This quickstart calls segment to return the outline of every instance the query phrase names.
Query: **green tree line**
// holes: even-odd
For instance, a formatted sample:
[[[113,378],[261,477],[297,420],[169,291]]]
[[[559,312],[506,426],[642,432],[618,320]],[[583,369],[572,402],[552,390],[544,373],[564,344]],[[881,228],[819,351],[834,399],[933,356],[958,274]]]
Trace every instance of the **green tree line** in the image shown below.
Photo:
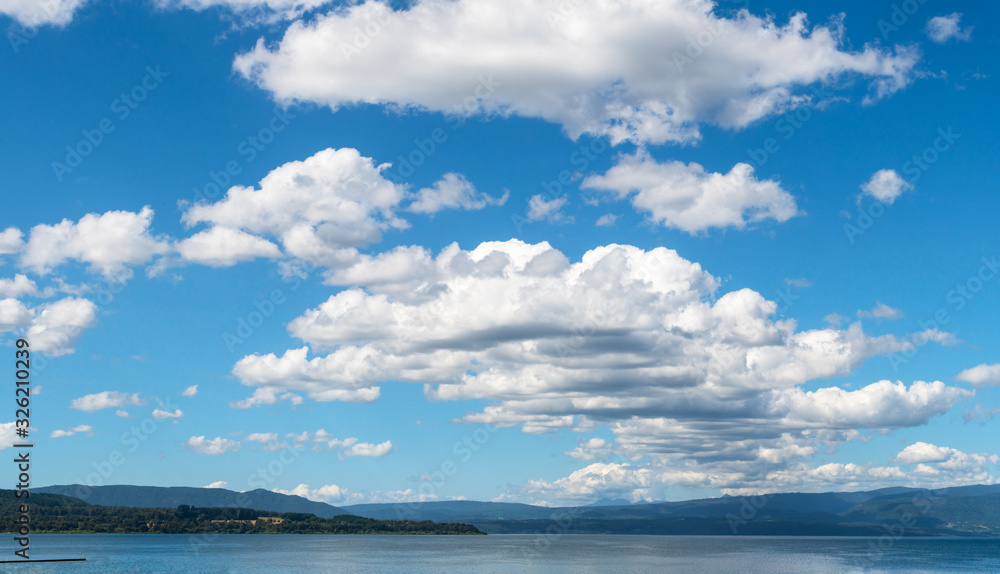
[[[114,507],[91,505],[71,497],[36,493],[27,498],[32,531],[38,533],[160,533],[183,534],[212,533],[281,534],[483,534],[476,527],[465,524],[402,520],[398,521],[372,519],[351,515],[342,515],[327,519],[304,513],[277,513],[244,508],[201,508],[185,505],[174,508],[150,508]],[[11,532],[20,514],[19,507],[25,501],[14,498],[14,491],[0,489],[0,530]]]

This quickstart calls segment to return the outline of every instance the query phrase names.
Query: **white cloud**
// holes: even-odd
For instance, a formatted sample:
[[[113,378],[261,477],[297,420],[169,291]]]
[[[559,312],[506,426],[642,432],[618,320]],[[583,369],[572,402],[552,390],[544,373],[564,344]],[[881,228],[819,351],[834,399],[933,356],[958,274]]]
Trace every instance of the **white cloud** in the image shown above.
[[[316,489],[310,489],[308,485],[303,483],[291,490],[273,489],[273,492],[299,496],[316,501],[339,505],[346,505],[364,503],[405,503],[424,502],[440,500],[441,496],[435,493],[418,492],[413,489],[397,490],[384,492],[376,490],[364,493],[355,492],[336,485],[326,485]],[[451,500],[466,500],[463,496],[448,498]]]
[[[83,396],[72,400],[70,406],[71,408],[88,412],[92,412],[108,408],[114,408],[129,405],[142,405],[146,402],[140,398],[139,393],[129,394],[113,391],[104,391],[102,392]]]
[[[824,485],[830,468],[801,483],[781,473],[794,468],[811,477],[803,461],[864,436],[863,431],[919,426],[951,409],[971,392],[937,382],[877,382],[853,391],[833,386],[805,391],[804,383],[847,375],[870,357],[914,349],[914,343],[896,336],[869,336],[858,321],[843,328],[798,329],[795,320],[776,317],[777,304],[746,288],[720,292],[720,280],[671,250],[612,245],[595,248],[573,262],[546,243],[534,245],[514,240],[484,243],[468,252],[453,244],[435,255],[420,247],[401,247],[329,274],[328,282],[350,286],[287,324],[289,333],[308,345],[283,354],[251,355],[239,361],[232,372],[256,392],[249,400],[271,405],[287,394],[318,400],[375,400],[382,381],[421,384],[430,400],[482,400],[488,404],[457,419],[463,423],[516,427],[527,433],[610,430],[615,439],[607,444],[581,444],[572,456],[626,455],[632,461],[647,456],[658,478],[649,484],[686,484],[717,488],[763,488],[771,476],[792,487]],[[877,466],[842,471],[843,481],[876,480]],[[341,449],[351,449],[359,443],[328,436]],[[309,435],[299,442],[325,445]]]
[[[74,352],[74,345],[86,329],[93,325],[96,319],[96,305],[89,300],[77,298],[68,298],[38,307],[27,332],[27,336],[36,350],[52,356],[60,356]]]
[[[12,447],[16,443],[20,442],[20,439],[17,434],[17,427],[15,422],[8,423],[0,423],[0,450]]]
[[[264,23],[272,23],[279,20],[295,18],[312,9],[331,3],[331,0],[154,0],[159,7],[169,9],[179,9],[183,8],[201,11],[213,8],[222,8],[245,17],[254,17]]]
[[[214,439],[206,439],[204,435],[203,436],[191,437],[183,444],[188,448],[194,452],[203,454],[216,455],[221,455],[230,452],[235,452],[239,450],[242,445],[237,441],[218,437]]]
[[[970,41],[973,27],[960,28],[961,13],[953,13],[949,15],[934,17],[929,20],[926,27],[926,32],[929,38],[933,41],[940,44],[946,43],[949,39],[955,39],[958,41]]]
[[[860,318],[871,318],[892,320],[896,320],[902,318],[903,314],[900,310],[891,307],[880,302],[877,302],[876,306],[870,310],[859,310],[856,315]]]
[[[252,260],[259,257],[276,258],[282,256],[279,247],[267,240],[241,231],[223,227],[214,227],[208,230],[202,231],[180,242],[177,246],[177,250],[183,259],[196,263],[217,267],[230,266],[240,262]]]
[[[650,456],[648,464],[595,463],[555,481],[531,480],[498,496],[498,500],[540,503],[584,504],[602,497],[626,498],[632,501],[662,499],[666,490],[677,487],[716,488],[727,494],[738,495],[788,491],[812,492],[869,489],[900,485],[935,487],[997,482],[985,469],[985,463],[997,464],[998,456],[968,455],[955,450],[917,443],[896,456],[899,463],[938,463],[943,472],[918,474],[898,467],[835,463],[812,467],[805,460],[846,441],[862,438],[853,428],[915,426],[949,410],[955,402],[972,394],[935,383],[916,382],[908,389],[900,383],[879,382],[851,393],[834,387],[806,393],[797,388],[770,393],[766,416],[744,412],[736,419],[710,417],[703,420],[655,419],[637,418],[613,425],[619,452],[631,458]],[[572,456],[587,453],[584,448],[565,453]],[[575,456],[583,460],[593,460],[585,456]],[[813,425],[814,430],[800,430]]]
[[[230,8],[234,10],[244,10],[258,8],[267,8],[275,10],[310,9],[331,3],[331,0],[155,0],[159,5],[165,7],[184,7],[196,10],[203,10],[218,6]]]
[[[363,442],[354,437],[339,439],[323,429],[321,429],[313,433],[306,432],[286,435],[286,437],[294,442],[294,446],[301,447],[311,443],[313,450],[319,452],[340,449],[339,455],[342,459],[356,456],[367,457],[380,457],[389,454],[394,448],[391,441],[386,441],[378,444]]]
[[[56,430],[50,433],[50,438],[60,438],[72,436],[78,433],[91,433],[93,430],[93,426],[82,424],[75,427],[63,430]]]
[[[273,492],[289,495],[300,496],[307,499],[319,502],[343,504],[357,504],[365,501],[366,496],[362,494],[350,491],[337,485],[325,485],[315,489],[310,489],[308,484],[303,483],[290,490],[273,489]]]
[[[242,409],[248,409],[256,406],[269,405],[273,405],[283,400],[287,400],[294,406],[302,403],[303,399],[297,394],[286,392],[280,392],[280,389],[272,387],[262,387],[256,389],[251,396],[242,400],[232,401],[228,404],[233,408]]]
[[[854,391],[831,387],[806,392],[799,387],[763,392],[755,396],[747,395],[741,400],[702,400],[701,404],[693,403],[685,411],[662,417],[641,416],[614,423],[610,427],[616,438],[617,451],[633,458],[649,456],[657,463],[722,477],[707,488],[736,488],[757,481],[846,442],[865,438],[860,431],[917,427],[951,410],[958,402],[971,397],[973,393],[936,382],[915,382],[908,387],[899,382],[880,381]]]
[[[157,255],[166,253],[170,247],[164,239],[152,236],[149,229],[153,219],[153,210],[147,206],[138,213],[123,211],[110,211],[103,214],[87,214],[76,223],[66,219],[55,225],[37,225],[31,229],[29,238],[20,255],[20,264],[40,274],[45,274],[68,260],[76,260],[88,264],[91,272],[100,273],[107,279],[128,279],[132,273],[126,266],[144,264]]]
[[[527,501],[548,506],[564,503],[586,504],[602,497],[626,499],[635,502],[650,500],[653,496],[651,488],[664,481],[660,474],[652,469],[621,463],[605,463],[595,462],[570,474],[569,476],[550,482],[543,480],[531,480],[521,488],[512,490],[494,499],[498,502],[511,501]]]
[[[277,441],[278,437],[277,433],[253,433],[246,436],[245,440],[261,443],[267,443]]]
[[[843,323],[849,319],[840,315],[836,313],[831,313],[824,317],[824,321],[834,327],[839,327]]]
[[[575,3],[570,15],[562,17],[560,0],[421,0],[398,12],[380,2],[368,1],[291,26],[275,46],[261,39],[253,50],[236,58],[234,68],[282,101],[310,101],[336,108],[363,103],[459,114],[499,114],[538,118],[560,124],[573,139],[582,134],[607,135],[615,142],[689,142],[700,138],[700,122],[736,129],[795,106],[813,103],[805,88],[820,82],[859,77],[870,78],[870,101],[894,92],[910,82],[918,56],[915,49],[896,47],[894,54],[871,45],[860,51],[843,51],[842,17],[825,26],[809,27],[804,14],[795,13],[783,27],[744,11],[731,20],[715,16],[712,3],[680,0],[639,0]],[[688,43],[704,36],[707,46],[695,53]],[[357,31],[373,29],[358,49]]]
[[[389,290],[401,292],[412,292],[420,289],[425,282],[425,274],[431,273],[435,266],[432,255],[422,248],[415,246],[398,246],[392,250],[374,255],[360,255],[348,264],[332,270],[326,274],[326,283],[332,285],[379,285]]]
[[[320,429],[313,433],[306,432],[286,435],[286,438],[292,439],[296,444],[295,446],[301,447],[310,442],[314,443],[313,450],[319,452],[332,450],[336,448],[344,448],[349,447],[357,443],[358,439],[353,437],[342,439],[337,438],[323,429]]]
[[[581,188],[607,190],[615,193],[618,199],[629,199],[636,210],[649,214],[651,220],[666,227],[677,228],[692,234],[714,228],[735,227],[742,230],[749,224],[771,219],[781,223],[799,214],[794,198],[774,180],[757,180],[751,165],[739,163],[726,174],[705,171],[701,165],[695,163],[685,164],[679,161],[660,163],[641,152],[635,155],[619,158],[618,163],[604,174],[587,177],[581,184]]]
[[[811,282],[807,279],[803,277],[804,278],[785,278],[784,281],[787,285],[801,289],[808,288],[812,286]]]
[[[182,396],[189,397],[195,397],[198,393],[198,385],[193,385],[188,387],[182,392]]]
[[[381,292],[392,292],[392,285],[369,285],[370,293],[355,289],[344,291],[289,324],[289,332],[314,346],[337,349],[330,359],[348,353],[365,358],[373,366],[367,378],[381,380],[380,364],[389,372],[399,367],[422,382],[464,375],[475,358],[479,375],[461,376],[434,392],[445,394],[502,383],[497,376],[520,378],[519,385],[529,394],[580,376],[583,364],[595,364],[585,377],[602,378],[600,364],[617,365],[605,374],[611,379],[661,380],[665,377],[677,377],[676,389],[686,386],[680,383],[712,380],[713,384],[797,384],[813,378],[839,375],[873,352],[909,347],[892,337],[868,339],[857,324],[847,331],[821,330],[795,333],[794,322],[769,320],[777,305],[748,290],[734,291],[712,302],[719,280],[664,247],[648,252],[629,246],[612,245],[593,249],[574,265],[546,243],[531,245],[515,241],[485,243],[470,252],[451,245],[436,258],[410,251],[422,264],[411,267],[425,282],[424,292],[399,295],[392,299]],[[351,345],[373,340],[380,345],[366,345],[369,355]],[[721,353],[714,361],[705,355],[713,349]],[[517,349],[525,358],[514,361],[510,354]],[[392,360],[393,355],[408,358],[402,365]],[[304,359],[305,349],[297,350],[297,356]]]
[[[784,414],[783,423],[830,429],[898,428],[918,426],[926,423],[933,417],[948,412],[959,400],[973,396],[970,391],[948,386],[939,381],[930,382],[916,381],[908,388],[901,382],[880,381],[854,391],[848,391],[834,387],[805,392],[798,388],[785,390],[774,400],[774,410]]]
[[[593,431],[595,426],[593,422],[585,417],[571,414],[562,415],[540,414],[527,414],[501,406],[486,406],[481,413],[470,413],[452,422],[462,422],[468,424],[479,424],[488,425],[492,428],[506,428],[520,425],[522,432],[529,434],[535,434],[552,433],[563,430],[568,430],[576,432],[588,432]]]
[[[254,442],[259,444],[259,449],[268,451],[288,448],[288,444],[279,440],[277,433],[252,433],[243,438],[246,441]]]
[[[405,196],[405,189],[385,179],[381,173],[389,164],[376,166],[370,158],[363,157],[353,148],[323,150],[303,161],[293,161],[276,168],[261,180],[258,188],[236,186],[229,189],[224,198],[214,203],[200,202],[188,207],[183,216],[184,223],[189,226],[204,223],[257,235],[267,235],[278,239],[287,254],[300,259],[330,264],[354,254],[346,249],[380,241],[382,233],[389,229],[403,229],[409,225],[395,215],[395,211]],[[214,257],[221,259],[228,257],[219,251]]]
[[[224,489],[228,487],[228,482],[224,481],[217,481],[202,487],[205,488],[209,488]]]
[[[447,173],[431,187],[422,189],[417,192],[413,201],[406,209],[411,212],[432,214],[447,209],[478,210],[491,205],[503,206],[509,197],[509,192],[505,192],[502,197],[496,198],[476,190],[474,186],[463,175],[452,173]]]
[[[877,466],[869,464],[833,463],[812,467],[804,463],[797,463],[786,469],[770,473],[765,480],[748,487],[723,489],[723,492],[735,496],[760,493],[770,493],[786,491],[806,492],[849,491],[894,486],[904,483],[918,485],[909,474],[897,467],[891,466]],[[922,485],[930,486],[929,482]]]
[[[171,412],[160,409],[154,409],[152,412],[152,416],[157,419],[178,418],[178,419],[184,417],[183,412],[179,409],[175,409],[175,411]]]
[[[120,409],[115,411],[115,415],[124,418],[128,418],[130,415],[127,410]]]
[[[468,252],[452,244],[436,257],[417,247],[383,254],[401,274],[382,274],[381,256],[365,260],[363,272],[347,270],[332,279],[372,279],[365,289],[344,290],[288,324],[289,333],[328,355],[307,359],[308,347],[287,351],[284,357],[252,355],[241,360],[233,370],[247,385],[265,388],[274,398],[285,392],[306,392],[314,400],[337,399],[368,388],[368,401],[377,398],[377,383],[392,380],[424,384],[427,397],[437,400],[488,399],[496,403],[462,418],[463,422],[521,426],[527,433],[586,428],[596,419],[621,422],[634,416],[702,421],[708,414],[740,421],[741,431],[758,418],[774,420],[773,437],[834,424],[826,419],[806,420],[789,427],[778,423],[790,413],[776,408],[774,391],[846,374],[871,356],[913,349],[913,344],[892,336],[870,337],[857,322],[844,329],[797,330],[794,320],[775,320],[776,304],[747,289],[717,295],[719,280],[666,248],[646,252],[631,246],[610,245],[591,250],[576,264],[546,244],[530,245],[515,241],[485,243]],[[886,383],[843,398],[885,396],[899,401],[920,392],[927,402],[913,401],[913,420],[957,396],[939,383],[916,384],[908,390]],[[882,418],[850,419],[871,429],[897,425],[895,409],[887,407]],[[702,447],[693,443],[685,447],[693,453]]]
[[[951,458],[954,453],[959,452],[954,449],[946,447],[940,447],[924,442],[918,442],[908,446],[896,456],[896,461],[904,463],[916,463],[943,462]]]
[[[1000,461],[1000,456],[983,453],[966,453],[957,449],[922,442],[918,442],[905,447],[896,457],[897,462],[917,465],[909,472],[919,480],[925,480],[963,484],[994,484],[998,482],[997,478],[990,473],[990,467],[995,467]]]
[[[963,421],[967,423],[977,420],[989,421],[990,420],[1000,413],[1000,407],[995,406],[991,408],[987,407],[982,404],[976,404],[971,408],[965,410],[962,414]]]
[[[11,227],[0,232],[0,255],[4,255],[16,253],[23,247],[23,242],[22,238],[23,234],[19,228]]]
[[[393,446],[391,441],[386,441],[378,444],[368,443],[356,443],[341,452],[341,457],[346,458],[358,456],[363,457],[382,457],[392,452]]]
[[[0,332],[4,332],[12,330],[19,327],[27,326],[33,318],[33,313],[24,304],[17,300],[12,298],[0,299]]]
[[[614,214],[605,214],[598,218],[595,225],[601,227],[608,226],[606,227],[614,226],[619,216]]]
[[[1000,364],[981,364],[974,367],[964,370],[956,376],[957,380],[973,384],[977,388],[988,386],[996,386],[1000,385]]]
[[[944,449],[951,457],[938,463],[917,464],[915,469],[868,464],[834,463],[812,466],[804,462],[796,462],[753,476],[747,476],[722,464],[712,463],[699,468],[688,464],[664,463],[635,464],[622,462],[610,463],[596,462],[556,480],[529,480],[522,486],[510,489],[494,500],[525,502],[547,505],[586,504],[603,497],[622,498],[635,502],[661,499],[667,489],[679,487],[718,488],[725,494],[736,496],[781,492],[819,492],[868,490],[905,484],[912,487],[938,488],[976,483],[994,484],[998,479],[989,472],[988,465],[996,465],[1000,457],[981,454],[968,455],[954,449]]]
[[[536,194],[529,199],[526,217],[527,221],[539,221],[546,220],[550,222],[556,223],[568,221],[567,217],[561,210],[568,202],[567,196],[562,196],[548,200],[544,194]]]
[[[374,354],[369,348],[345,347],[325,357],[307,359],[308,347],[286,351],[280,359],[273,354],[246,356],[233,367],[233,372],[244,385],[258,387],[251,403],[239,402],[233,405],[240,409],[259,404],[273,404],[286,397],[277,393],[287,391],[303,391],[312,399],[320,401],[371,402],[380,397],[380,387],[371,385],[370,374],[377,372],[372,362]]]
[[[946,346],[955,346],[960,342],[953,333],[945,332],[935,329],[928,329],[924,331],[911,334],[910,338],[913,344],[919,346],[931,342],[937,343]]]
[[[578,446],[571,451],[565,451],[564,454],[571,457],[579,460],[588,461],[607,458],[611,455],[611,444],[606,440],[599,438],[593,438],[589,439],[578,439]]]
[[[0,279],[0,297],[9,297],[16,298],[25,295],[34,295],[38,293],[37,285],[25,275],[17,273],[13,279]]]
[[[70,22],[76,10],[88,0],[0,0],[0,13],[8,16],[16,20],[25,27],[35,27],[43,25],[54,25],[61,26]]]
[[[891,205],[903,192],[912,189],[913,185],[902,178],[895,170],[889,169],[883,169],[874,173],[870,179],[865,183],[860,186],[865,195],[866,194],[880,202]]]

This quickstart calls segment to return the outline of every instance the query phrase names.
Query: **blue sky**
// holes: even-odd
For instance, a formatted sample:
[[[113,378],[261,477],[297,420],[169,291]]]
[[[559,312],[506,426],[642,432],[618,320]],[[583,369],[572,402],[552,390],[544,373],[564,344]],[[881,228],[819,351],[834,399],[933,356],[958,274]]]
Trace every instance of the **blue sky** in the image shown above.
[[[0,0],[5,86],[0,225],[0,327],[5,345],[27,336],[36,351],[32,413],[36,483],[150,484],[275,489],[337,504],[460,498],[552,504],[588,502],[607,496],[649,501],[776,490],[812,491],[995,482],[1000,347],[994,337],[997,314],[996,163],[996,7],[978,3],[652,2],[439,0],[387,5],[255,0],[93,2],[60,0],[42,9]],[[13,443],[14,422],[5,422],[3,444]]]

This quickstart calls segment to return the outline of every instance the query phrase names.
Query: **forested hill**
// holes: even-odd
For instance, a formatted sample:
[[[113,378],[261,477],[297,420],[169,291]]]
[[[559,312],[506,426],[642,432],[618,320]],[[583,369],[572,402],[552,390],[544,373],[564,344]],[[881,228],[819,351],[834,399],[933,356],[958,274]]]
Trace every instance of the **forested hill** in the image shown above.
[[[110,506],[173,508],[182,505],[201,507],[246,507],[263,511],[307,513],[326,518],[353,513],[344,509],[294,495],[287,495],[262,489],[240,492],[220,488],[168,487],[121,485],[96,486],[92,487],[77,484],[73,485],[57,485],[33,489],[33,492],[56,494],[77,498],[91,504]]]
[[[239,533],[332,534],[483,534],[472,525],[423,521],[395,521],[371,519],[347,514],[329,518],[322,518],[306,513],[282,513],[243,508],[202,508],[183,505],[176,508],[152,508],[116,507],[92,505],[75,498],[35,492],[26,500],[30,506],[31,531],[38,533],[154,533],[187,534]],[[12,490],[0,490],[0,523],[9,531],[19,516],[19,505],[24,504],[24,499],[17,499]]]

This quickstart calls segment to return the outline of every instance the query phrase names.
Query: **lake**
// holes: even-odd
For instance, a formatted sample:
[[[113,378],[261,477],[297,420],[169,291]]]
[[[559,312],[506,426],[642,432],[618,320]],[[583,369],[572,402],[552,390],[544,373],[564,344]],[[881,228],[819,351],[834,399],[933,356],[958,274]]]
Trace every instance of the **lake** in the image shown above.
[[[104,574],[170,572],[199,573],[290,573],[313,572],[361,573],[405,572],[412,573],[453,572],[476,573],[684,573],[796,573],[825,574],[857,572],[885,573],[1000,572],[1000,540],[972,539],[910,538],[901,539],[760,537],[561,535],[550,540],[534,535],[444,536],[219,535],[210,539],[188,535],[73,535],[52,534],[31,536],[32,559],[84,557],[89,561],[61,564],[0,565],[0,572],[100,573]],[[14,558],[12,535],[5,535],[2,545],[5,560]]]

